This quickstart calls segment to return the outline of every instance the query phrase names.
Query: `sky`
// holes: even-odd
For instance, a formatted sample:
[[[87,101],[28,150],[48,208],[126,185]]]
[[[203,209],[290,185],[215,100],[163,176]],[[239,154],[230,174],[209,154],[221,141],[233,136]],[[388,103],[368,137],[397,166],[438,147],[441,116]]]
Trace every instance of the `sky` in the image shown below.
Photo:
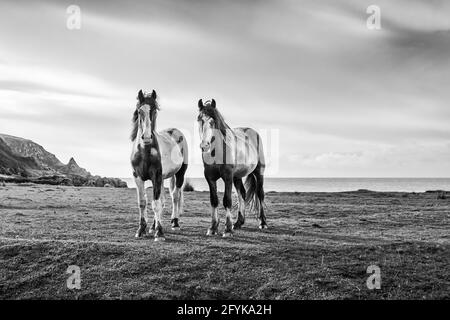
[[[172,0],[128,1],[14,1],[2,0],[0,4],[0,132],[30,139],[42,145],[65,163],[73,156],[79,164],[94,174],[117,177],[130,177],[131,119],[139,89],[157,91],[161,107],[158,117],[158,128],[176,127],[183,131],[190,143],[190,163],[187,176],[201,177],[203,173],[196,120],[198,114],[197,101],[214,98],[221,113],[231,127],[245,126],[255,128],[263,134],[269,166],[267,175],[273,177],[450,177],[450,1],[441,0],[345,0],[214,1],[208,0],[176,1]],[[373,14],[366,9],[371,5],[380,7],[380,29],[367,28],[367,21]],[[74,17],[67,9],[71,4],[80,7],[80,29],[68,29],[67,22]]]

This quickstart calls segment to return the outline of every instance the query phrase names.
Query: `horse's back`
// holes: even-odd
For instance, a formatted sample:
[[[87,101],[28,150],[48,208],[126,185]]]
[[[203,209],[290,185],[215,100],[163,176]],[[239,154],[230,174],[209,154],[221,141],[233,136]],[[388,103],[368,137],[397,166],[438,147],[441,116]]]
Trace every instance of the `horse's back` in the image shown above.
[[[235,175],[239,177],[243,177],[249,174],[256,168],[258,164],[264,163],[264,155],[262,151],[262,144],[260,136],[257,131],[251,128],[245,127],[234,128],[233,131],[237,139],[237,162]]]
[[[249,144],[254,147],[256,152],[257,152],[258,156],[260,162],[264,162],[264,156],[263,149],[262,140],[259,134],[255,129],[247,127],[239,127],[234,129],[234,133],[236,134],[238,138],[248,139]]]

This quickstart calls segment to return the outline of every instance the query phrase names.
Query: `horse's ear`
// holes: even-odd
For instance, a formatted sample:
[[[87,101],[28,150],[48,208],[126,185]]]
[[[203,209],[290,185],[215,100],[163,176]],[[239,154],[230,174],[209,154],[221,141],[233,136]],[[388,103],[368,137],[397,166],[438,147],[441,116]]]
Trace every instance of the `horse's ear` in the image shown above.
[[[143,103],[145,99],[144,96],[143,92],[141,89],[138,93],[138,99],[140,103]]]
[[[153,90],[151,96],[153,100],[154,98],[154,101],[157,97],[156,91],[154,90]]]
[[[216,107],[216,103],[214,99],[212,99],[211,104],[211,105],[214,109]]]
[[[201,98],[198,102],[198,106],[200,110],[202,110],[204,106],[203,103],[202,99]]]

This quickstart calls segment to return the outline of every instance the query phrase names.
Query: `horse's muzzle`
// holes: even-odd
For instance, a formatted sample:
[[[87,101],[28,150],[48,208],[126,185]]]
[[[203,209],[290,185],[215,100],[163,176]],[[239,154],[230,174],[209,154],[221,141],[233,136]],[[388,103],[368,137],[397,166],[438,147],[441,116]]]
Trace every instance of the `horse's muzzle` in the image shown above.
[[[153,135],[148,136],[142,135],[142,140],[145,146],[146,145],[152,144],[153,140]]]
[[[209,151],[211,146],[212,145],[208,142],[202,142],[200,145],[200,147],[202,151],[203,153],[204,151],[204,153]]]

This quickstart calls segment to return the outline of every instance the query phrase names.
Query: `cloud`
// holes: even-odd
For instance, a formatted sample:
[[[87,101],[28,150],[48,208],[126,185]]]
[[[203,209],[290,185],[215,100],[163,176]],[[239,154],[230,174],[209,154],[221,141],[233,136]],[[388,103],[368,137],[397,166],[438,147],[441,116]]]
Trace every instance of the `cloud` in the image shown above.
[[[135,1],[131,7],[120,1],[81,1],[82,29],[70,32],[66,27],[66,3],[59,1],[26,1],[5,3],[0,14],[1,59],[0,64],[0,131],[35,139],[63,158],[74,156],[92,172],[107,175],[130,175],[128,162],[130,119],[135,103],[136,92],[140,89],[157,89],[162,107],[158,120],[158,127],[180,127],[193,139],[191,155],[199,151],[195,139],[196,100],[215,98],[219,108],[230,125],[280,130],[280,169],[275,175],[283,176],[390,175],[417,175],[450,176],[450,169],[444,162],[449,156],[450,131],[448,125],[450,117],[448,84],[450,80],[449,3],[441,1],[402,0],[377,2],[381,9],[382,30],[372,32],[366,28],[366,8],[373,3],[369,0],[327,1],[180,1]],[[202,171],[201,164],[190,167],[189,174],[201,177]]]
[[[6,90],[11,90],[21,92],[30,92],[41,93],[43,92],[52,93],[98,96],[109,96],[113,95],[115,91],[111,88],[103,81],[91,75],[83,73],[77,73],[73,71],[55,70],[48,67],[43,67],[32,65],[0,64],[0,81],[1,89]]]

